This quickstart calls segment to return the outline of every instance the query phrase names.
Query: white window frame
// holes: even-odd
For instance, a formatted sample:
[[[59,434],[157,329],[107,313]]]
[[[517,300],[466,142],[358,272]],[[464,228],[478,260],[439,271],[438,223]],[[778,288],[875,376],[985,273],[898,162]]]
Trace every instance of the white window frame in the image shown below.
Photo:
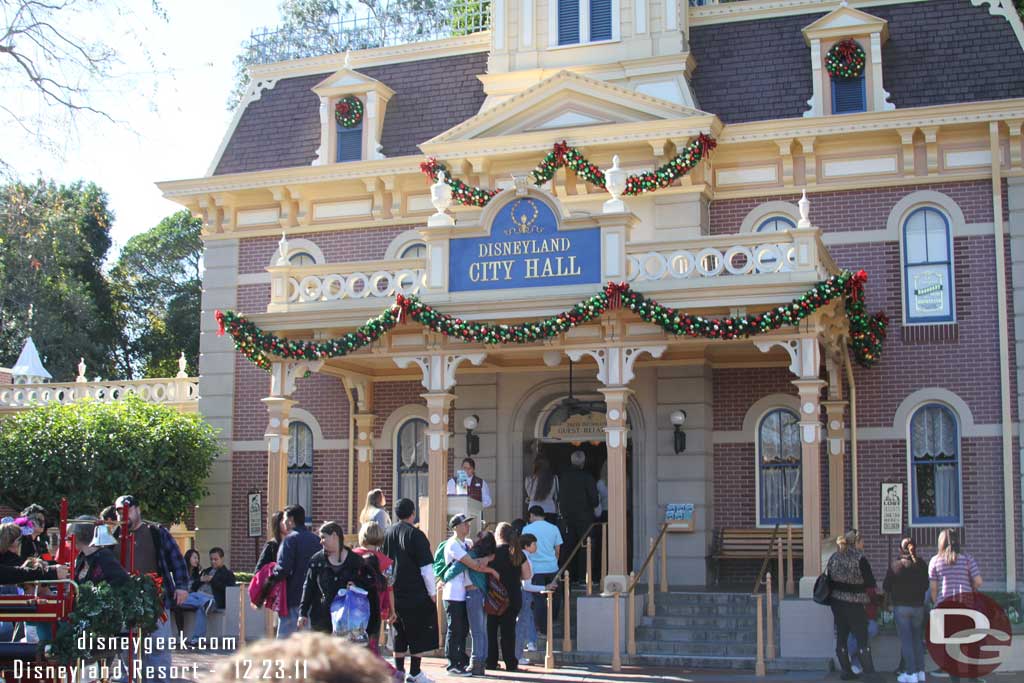
[[[963,454],[964,422],[959,412],[947,402],[935,399],[929,399],[914,406],[907,417],[906,422],[906,447],[907,501],[906,518],[908,526],[912,528],[959,528],[964,526],[965,515],[964,511],[963,478],[964,458]],[[946,521],[926,522],[915,522],[916,494],[916,483],[913,467],[912,444],[912,420],[919,411],[930,406],[938,406],[947,410],[953,415],[957,433],[957,485],[958,503],[957,508],[959,520],[955,522]]]
[[[611,21],[612,37],[606,40],[592,41],[588,40],[590,32],[590,0],[579,0],[579,42],[570,44],[560,45],[558,41],[558,0],[549,0],[548,6],[549,12],[549,49],[566,49],[619,42],[621,38],[620,0],[611,0]]]
[[[774,528],[775,523],[762,523],[760,506],[761,498],[761,428],[766,417],[771,413],[781,410],[796,414],[799,421],[799,412],[794,410],[792,406],[779,404],[771,406],[761,412],[754,424],[754,431],[753,436],[755,460],[754,465],[755,511],[755,528]],[[791,522],[787,524],[798,530],[803,527],[802,518],[802,507],[800,523]],[[802,504],[802,489],[803,483],[802,456],[799,464],[801,481],[801,506]],[[779,526],[786,526],[781,522]]]
[[[898,226],[900,253],[900,276],[902,299],[902,322],[903,326],[942,325],[955,324],[957,320],[956,301],[956,265],[954,249],[955,241],[954,218],[946,208],[937,204],[929,202],[915,205],[902,213]],[[908,318],[910,302],[910,294],[907,273],[908,264],[907,259],[906,231],[907,223],[913,215],[922,210],[933,210],[940,214],[946,223],[949,266],[950,316],[941,318],[913,319]]]

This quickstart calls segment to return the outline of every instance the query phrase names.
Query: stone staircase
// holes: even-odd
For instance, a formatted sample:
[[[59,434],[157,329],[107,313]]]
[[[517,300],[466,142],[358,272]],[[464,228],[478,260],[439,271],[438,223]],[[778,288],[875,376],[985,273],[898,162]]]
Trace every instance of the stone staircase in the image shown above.
[[[695,592],[656,593],[656,617],[649,617],[643,614],[647,596],[637,595],[637,603],[642,615],[638,616],[636,636],[637,654],[629,657],[623,647],[622,656],[623,664],[660,667],[677,667],[689,670],[754,670],[756,661],[756,601],[749,593]],[[825,652],[820,660],[797,659],[783,660],[778,657],[778,602],[773,604],[775,630],[776,658],[765,663],[769,671],[828,671],[830,666],[829,654]],[[611,664],[611,652],[558,652],[562,642],[560,628],[556,627],[555,650],[557,664]],[[543,646],[539,644],[541,661],[543,661]]]

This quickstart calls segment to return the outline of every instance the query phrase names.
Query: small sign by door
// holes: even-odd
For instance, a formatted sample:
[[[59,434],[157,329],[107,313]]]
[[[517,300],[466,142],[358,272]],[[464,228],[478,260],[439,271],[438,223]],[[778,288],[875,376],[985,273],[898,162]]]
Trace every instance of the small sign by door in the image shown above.
[[[903,483],[881,483],[881,535],[900,535],[903,530]]]
[[[252,493],[248,495],[248,535],[254,537],[263,536],[263,518],[261,498],[261,493]]]

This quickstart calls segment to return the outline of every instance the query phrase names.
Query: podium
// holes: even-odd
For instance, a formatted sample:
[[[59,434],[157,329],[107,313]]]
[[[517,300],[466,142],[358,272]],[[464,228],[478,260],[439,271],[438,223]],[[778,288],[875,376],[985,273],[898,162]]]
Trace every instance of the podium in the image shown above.
[[[473,499],[465,494],[456,494],[452,495],[448,495],[446,521],[455,515],[462,514],[476,518],[470,522],[470,537],[474,539],[483,527],[483,522],[481,518],[483,508],[481,502]]]

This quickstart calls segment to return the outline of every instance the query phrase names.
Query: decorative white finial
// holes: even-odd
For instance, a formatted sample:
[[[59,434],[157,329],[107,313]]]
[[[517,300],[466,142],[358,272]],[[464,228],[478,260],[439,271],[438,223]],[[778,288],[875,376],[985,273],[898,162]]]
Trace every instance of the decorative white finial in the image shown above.
[[[84,358],[80,358],[80,362],[77,366],[78,371],[78,375],[76,378],[76,382],[80,382],[80,383],[89,381],[85,375],[86,371],[86,365],[84,361]]]
[[[188,376],[186,371],[187,361],[184,353],[182,351],[178,360],[178,364],[179,370],[176,376],[178,378],[187,378]]]
[[[347,69],[351,69],[350,50],[346,50],[345,55],[343,67]]]
[[[524,175],[513,175],[513,183],[516,196],[526,196],[528,193],[528,178]]]
[[[447,177],[444,170],[439,170],[437,174],[437,180],[431,187],[431,201],[436,210],[435,214],[429,217],[427,223],[428,227],[448,227],[454,225],[454,219],[446,213],[452,202],[452,190],[450,186],[447,182]]]
[[[841,0],[840,5],[840,7],[847,7],[848,5],[848,4],[847,0]]]
[[[812,227],[809,217],[809,213],[810,203],[806,195],[806,191],[805,188],[802,192],[802,196],[798,203],[800,214],[800,219],[797,226],[799,228],[808,228]]]
[[[284,230],[282,236],[279,242],[279,254],[276,265],[279,266],[285,266],[289,265],[288,254],[289,256],[289,244]]]
[[[612,161],[612,167],[605,172],[606,189],[612,197],[604,203],[603,208],[604,213],[619,213],[627,211],[624,203],[620,198],[626,188],[627,173],[619,167],[619,155],[614,155]]]

